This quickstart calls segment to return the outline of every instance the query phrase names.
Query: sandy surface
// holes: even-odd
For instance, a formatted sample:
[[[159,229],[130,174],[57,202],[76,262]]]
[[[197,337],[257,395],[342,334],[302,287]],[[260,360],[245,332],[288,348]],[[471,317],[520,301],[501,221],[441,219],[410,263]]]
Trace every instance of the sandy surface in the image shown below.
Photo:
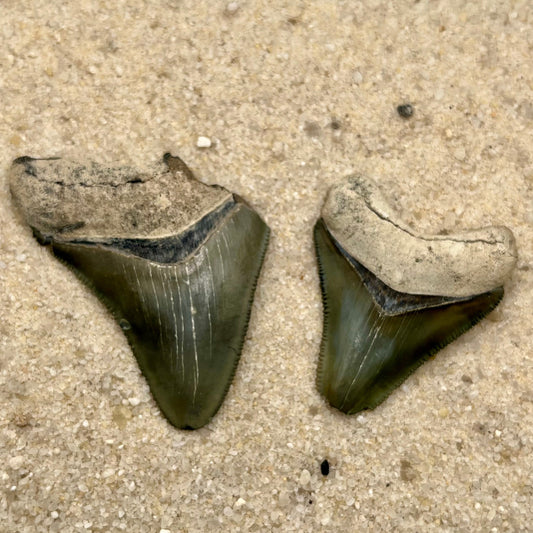
[[[2,145],[0,191],[0,531],[87,531],[198,532],[209,531],[492,531],[533,531],[533,332],[531,308],[533,289],[533,12],[530,1],[397,1],[320,1],[242,0],[231,4],[202,0],[131,1],[126,9],[95,0],[62,2],[2,1],[0,36],[0,137]],[[139,166],[147,165],[168,151],[180,155],[205,182],[218,183],[246,198],[273,228],[239,369],[224,404],[212,424],[194,433],[175,430],[160,416],[122,333],[95,297],[38,244],[13,208],[5,177],[10,161],[19,155],[84,157]],[[328,186],[354,170],[371,175],[391,195],[405,220],[424,233],[504,223],[515,232],[520,258],[499,310],[429,361],[378,409],[351,418],[329,409],[315,390],[314,381],[321,330],[322,312],[311,231]],[[406,101],[416,108],[412,119],[401,119],[395,108]],[[323,478],[319,464],[327,457],[331,474]],[[196,147],[199,135],[210,138],[211,147]]]

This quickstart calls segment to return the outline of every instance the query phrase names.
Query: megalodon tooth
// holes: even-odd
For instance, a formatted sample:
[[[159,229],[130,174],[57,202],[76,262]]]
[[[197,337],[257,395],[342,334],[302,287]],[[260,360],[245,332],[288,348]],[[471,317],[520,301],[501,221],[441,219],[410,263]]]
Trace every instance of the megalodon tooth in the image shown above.
[[[418,367],[431,356],[469,329],[497,306],[504,294],[503,284],[516,264],[517,254],[513,234],[507,227],[491,227],[445,235],[422,235],[408,226],[384,197],[374,181],[364,176],[350,176],[331,188],[314,229],[314,237],[319,268],[324,311],[324,322],[317,378],[318,390],[333,407],[349,414],[376,407]]]
[[[182,160],[168,154],[148,171],[54,158],[49,159],[17,158],[10,169],[10,185],[13,198],[40,243],[45,244],[91,288],[112,313],[126,336],[159,407],[170,423],[179,428],[194,429],[207,424],[220,407],[232,380],[241,352],[251,310],[255,288],[269,239],[269,228],[252,208],[238,196],[219,186],[210,186],[197,181]]]

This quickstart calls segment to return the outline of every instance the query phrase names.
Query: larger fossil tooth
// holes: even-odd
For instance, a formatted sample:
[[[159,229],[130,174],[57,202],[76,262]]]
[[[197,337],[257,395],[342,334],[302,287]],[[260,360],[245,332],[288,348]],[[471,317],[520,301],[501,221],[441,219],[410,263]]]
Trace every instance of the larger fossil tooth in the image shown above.
[[[512,232],[504,227],[492,227],[451,235],[420,235],[405,224],[386,201],[373,181],[361,176],[351,176],[330,190],[314,232],[324,306],[324,325],[318,372],[317,387],[331,405],[348,414],[376,407],[419,366],[432,355],[470,328],[496,307],[503,296],[503,283],[515,265],[517,255]]]
[[[268,241],[269,229],[259,216],[241,199],[221,187],[205,185],[195,179],[181,159],[168,155],[147,173],[130,168],[110,168],[96,163],[82,164],[66,160],[19,158],[12,165],[10,179],[12,195],[39,241],[50,245],[55,255],[69,266],[106,304],[125,333],[157,403],[170,422],[180,428],[198,428],[206,424],[218,410],[230,385],[241,351],[251,309],[255,287]]]

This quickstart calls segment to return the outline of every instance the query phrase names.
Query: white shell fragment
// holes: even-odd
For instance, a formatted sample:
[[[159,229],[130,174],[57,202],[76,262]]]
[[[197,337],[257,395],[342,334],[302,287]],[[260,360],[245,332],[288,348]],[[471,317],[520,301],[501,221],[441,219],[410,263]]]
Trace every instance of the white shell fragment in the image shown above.
[[[211,147],[212,143],[210,139],[210,138],[203,136],[199,136],[197,140],[197,147],[200,148],[207,148]]]
[[[429,235],[419,234],[400,219],[398,215],[383,196],[374,180],[358,175],[347,178],[330,190],[322,211],[322,217],[330,232],[346,251],[391,288],[402,293],[454,297],[465,297],[485,292],[502,285],[514,267],[517,259],[517,253],[513,234],[508,228],[501,226],[484,228],[446,235]]]

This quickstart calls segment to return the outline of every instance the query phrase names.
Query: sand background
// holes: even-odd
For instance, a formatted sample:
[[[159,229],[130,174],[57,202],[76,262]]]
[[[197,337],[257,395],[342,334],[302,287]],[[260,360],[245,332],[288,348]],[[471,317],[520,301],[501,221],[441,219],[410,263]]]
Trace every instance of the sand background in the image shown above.
[[[533,330],[531,310],[533,287],[533,10],[529,1],[242,1],[232,3],[203,0],[132,1],[127,3],[5,0],[0,3],[0,449],[0,532],[140,531],[145,532],[260,531],[491,531],[533,531]],[[5,174],[14,156],[86,158],[143,167],[169,151],[181,157],[203,181],[222,185],[246,198],[271,226],[272,236],[258,288],[240,365],[223,407],[210,425],[193,433],[173,429],[160,415],[122,333],[96,298],[34,240],[11,202]],[[327,407],[314,384],[323,315],[311,232],[328,186],[354,170],[375,177],[416,230],[432,232],[504,223],[515,232],[520,258],[498,310],[424,365],[378,409],[350,418]],[[395,107],[408,101],[416,108],[412,119],[401,119]],[[326,457],[332,466],[330,476],[322,477],[319,466]],[[210,137],[211,148],[197,148],[198,136]]]

